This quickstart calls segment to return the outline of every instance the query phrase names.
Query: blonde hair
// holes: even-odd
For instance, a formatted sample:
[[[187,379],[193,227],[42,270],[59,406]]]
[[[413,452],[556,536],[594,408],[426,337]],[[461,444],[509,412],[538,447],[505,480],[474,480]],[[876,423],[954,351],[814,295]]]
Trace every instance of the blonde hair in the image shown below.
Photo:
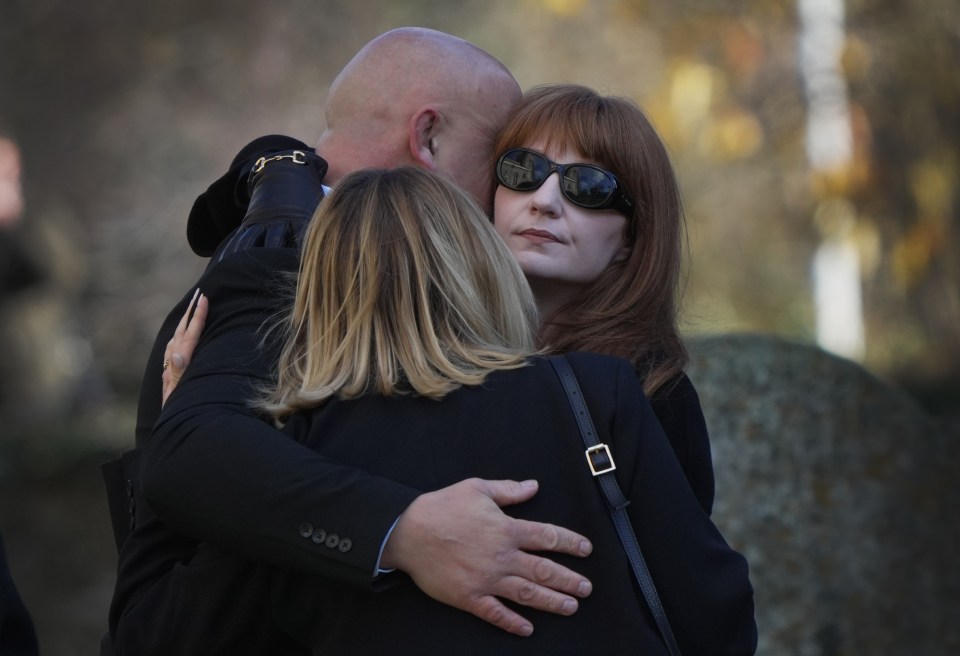
[[[520,367],[535,349],[536,307],[521,270],[480,209],[468,195],[443,178],[420,169],[406,168],[360,171],[344,177],[320,205],[306,233],[293,307],[285,323],[287,332],[275,385],[268,389],[261,406],[277,418],[318,405],[330,397],[353,398],[369,393],[388,395],[412,393],[438,399],[462,385],[479,385],[491,371]]]

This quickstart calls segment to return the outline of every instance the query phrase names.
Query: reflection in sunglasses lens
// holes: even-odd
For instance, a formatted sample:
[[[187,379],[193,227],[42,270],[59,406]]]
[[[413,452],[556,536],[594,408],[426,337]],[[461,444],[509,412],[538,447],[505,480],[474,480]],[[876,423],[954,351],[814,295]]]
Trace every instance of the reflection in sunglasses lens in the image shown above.
[[[497,174],[502,184],[516,191],[533,191],[542,186],[549,176],[556,171],[561,175],[560,184],[561,190],[565,197],[576,205],[588,208],[603,208],[608,206],[617,189],[616,181],[612,174],[594,166],[583,164],[558,165],[541,154],[523,149],[509,150],[502,156],[498,165]]]

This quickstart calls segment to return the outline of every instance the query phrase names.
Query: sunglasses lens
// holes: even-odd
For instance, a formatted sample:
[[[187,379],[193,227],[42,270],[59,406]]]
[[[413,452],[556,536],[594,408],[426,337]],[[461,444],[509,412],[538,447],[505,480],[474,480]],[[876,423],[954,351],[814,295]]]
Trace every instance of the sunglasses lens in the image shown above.
[[[609,201],[615,190],[616,184],[611,175],[597,168],[581,165],[574,165],[567,168],[562,179],[562,187],[565,194],[571,201],[586,208],[593,208],[600,207]]]
[[[538,188],[544,181],[549,173],[549,162],[543,157],[533,152],[522,150],[511,150],[504,154],[499,163],[497,173],[500,182],[509,188],[518,191],[529,191]]]

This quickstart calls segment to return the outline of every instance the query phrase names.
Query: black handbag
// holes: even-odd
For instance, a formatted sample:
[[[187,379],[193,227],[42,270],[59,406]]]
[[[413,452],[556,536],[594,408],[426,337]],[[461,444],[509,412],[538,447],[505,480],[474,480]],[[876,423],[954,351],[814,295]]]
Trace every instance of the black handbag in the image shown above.
[[[549,358],[563,386],[574,413],[585,448],[588,465],[603,494],[621,542],[629,559],[633,573],[671,656],[680,656],[680,652],[628,516],[625,509],[629,502],[622,492],[613,473],[616,468],[608,445],[599,442],[590,413],[583,398],[578,382],[565,356],[561,355]]]

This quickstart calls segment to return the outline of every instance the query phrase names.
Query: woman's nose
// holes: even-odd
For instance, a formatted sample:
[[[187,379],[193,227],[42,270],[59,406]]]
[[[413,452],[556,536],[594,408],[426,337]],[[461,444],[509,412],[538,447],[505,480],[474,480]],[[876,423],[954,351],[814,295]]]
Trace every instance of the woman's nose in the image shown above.
[[[539,188],[534,191],[531,200],[531,208],[541,213],[553,218],[559,217],[562,212],[563,204],[563,199],[560,187],[560,177],[558,172],[553,172],[544,182]]]

